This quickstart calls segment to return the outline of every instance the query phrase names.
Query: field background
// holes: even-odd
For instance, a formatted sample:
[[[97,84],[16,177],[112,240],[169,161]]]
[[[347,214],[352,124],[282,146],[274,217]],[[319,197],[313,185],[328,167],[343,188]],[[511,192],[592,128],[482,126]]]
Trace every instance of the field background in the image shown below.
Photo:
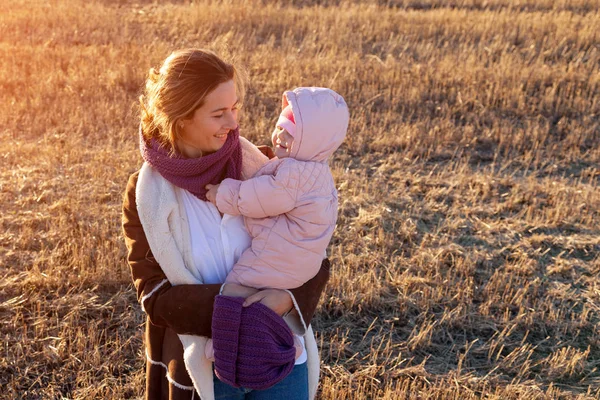
[[[0,244],[0,399],[116,399],[141,397],[143,390],[142,313],[132,288],[120,226],[121,198],[128,176],[141,165],[137,144],[137,102],[148,68],[156,66],[175,48],[209,47],[245,66],[250,82],[241,121],[244,136],[263,145],[277,117],[282,91],[299,85],[329,86],[344,95],[352,112],[348,138],[331,162],[340,197],[339,225],[331,245],[332,276],[314,322],[322,352],[321,399],[559,399],[600,399],[600,145],[600,0],[560,0],[220,1],[164,2],[3,0],[0,8]]]

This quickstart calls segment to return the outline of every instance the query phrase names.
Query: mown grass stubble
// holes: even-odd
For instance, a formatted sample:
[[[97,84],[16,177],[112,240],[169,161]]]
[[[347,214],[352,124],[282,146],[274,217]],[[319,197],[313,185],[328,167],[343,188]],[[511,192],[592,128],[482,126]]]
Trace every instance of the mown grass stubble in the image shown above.
[[[343,94],[353,113],[348,139],[331,163],[340,193],[339,226],[329,248],[334,272],[314,323],[323,354],[321,398],[594,398],[600,396],[599,280],[598,175],[600,123],[600,21],[597,1],[473,1],[323,2],[258,2],[132,3],[124,1],[51,2],[11,0],[0,15],[1,153],[0,305],[2,344],[0,397],[6,398],[133,398],[143,393],[142,314],[132,290],[120,230],[120,202],[127,176],[138,167],[136,102],[147,70],[176,48],[190,46],[210,47],[246,66],[250,80],[241,125],[247,138],[264,145],[276,117],[282,90],[301,85],[329,86]]]

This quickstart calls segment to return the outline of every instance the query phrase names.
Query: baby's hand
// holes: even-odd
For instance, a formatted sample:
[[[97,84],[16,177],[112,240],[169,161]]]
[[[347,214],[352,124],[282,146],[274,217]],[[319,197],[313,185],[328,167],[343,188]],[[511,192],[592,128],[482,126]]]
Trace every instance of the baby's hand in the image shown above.
[[[206,196],[209,201],[215,205],[216,205],[216,197],[218,189],[220,185],[220,184],[215,185],[209,184],[204,187],[208,190],[207,191]]]

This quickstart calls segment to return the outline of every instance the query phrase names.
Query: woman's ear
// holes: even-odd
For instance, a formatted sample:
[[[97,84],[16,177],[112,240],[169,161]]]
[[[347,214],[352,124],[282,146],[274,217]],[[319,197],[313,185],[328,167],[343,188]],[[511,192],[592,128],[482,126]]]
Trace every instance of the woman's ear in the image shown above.
[[[175,137],[174,139],[178,139],[182,137],[183,131],[185,124],[182,119],[175,121],[174,129]]]

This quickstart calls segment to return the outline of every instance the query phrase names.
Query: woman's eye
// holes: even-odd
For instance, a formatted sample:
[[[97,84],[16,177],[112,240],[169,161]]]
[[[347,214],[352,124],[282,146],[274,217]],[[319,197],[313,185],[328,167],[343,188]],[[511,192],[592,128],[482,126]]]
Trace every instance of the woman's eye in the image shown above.
[[[224,115],[222,114],[218,115],[213,115],[214,118],[220,118]]]

